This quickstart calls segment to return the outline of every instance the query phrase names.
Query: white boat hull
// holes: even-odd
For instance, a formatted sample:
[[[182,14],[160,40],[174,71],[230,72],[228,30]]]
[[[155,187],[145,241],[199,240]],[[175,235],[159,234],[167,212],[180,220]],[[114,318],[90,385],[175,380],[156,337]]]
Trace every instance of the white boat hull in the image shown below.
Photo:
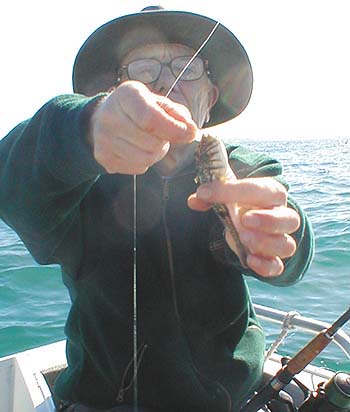
[[[26,351],[0,359],[0,386],[1,390],[0,399],[0,412],[51,412],[55,411],[49,387],[44,376],[45,372],[66,363],[65,352],[65,341],[54,343]]]

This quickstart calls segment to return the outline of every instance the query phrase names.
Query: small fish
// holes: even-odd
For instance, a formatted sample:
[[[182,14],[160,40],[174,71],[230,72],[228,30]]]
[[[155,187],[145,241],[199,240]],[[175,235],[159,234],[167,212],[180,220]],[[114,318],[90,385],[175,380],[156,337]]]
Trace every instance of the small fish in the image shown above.
[[[201,139],[196,150],[195,157],[197,172],[196,182],[200,184],[207,183],[215,180],[226,181],[230,179],[237,179],[229,165],[226,148],[223,143],[219,138],[206,134],[201,137]],[[224,204],[214,204],[212,207],[215,212],[231,235],[234,241],[234,249],[241,263],[245,267],[247,267],[246,263],[247,251],[241,242],[235,226],[230,215],[239,216],[239,207],[235,204],[226,205]]]

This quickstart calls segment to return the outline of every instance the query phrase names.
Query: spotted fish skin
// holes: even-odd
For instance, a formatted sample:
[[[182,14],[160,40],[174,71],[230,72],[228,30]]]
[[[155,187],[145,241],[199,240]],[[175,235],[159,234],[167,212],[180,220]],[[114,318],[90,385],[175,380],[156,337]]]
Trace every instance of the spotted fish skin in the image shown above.
[[[226,149],[222,141],[218,138],[209,134],[203,134],[201,139],[196,149],[195,158],[197,173],[196,182],[200,184],[207,183],[215,180],[226,181],[230,179],[237,179],[229,165]],[[214,211],[231,235],[233,239],[235,251],[243,267],[247,267],[246,261],[247,255],[247,251],[241,242],[237,231],[230,214],[229,207],[230,207],[233,213],[238,213],[238,207],[235,205],[228,205],[215,203],[212,207]]]

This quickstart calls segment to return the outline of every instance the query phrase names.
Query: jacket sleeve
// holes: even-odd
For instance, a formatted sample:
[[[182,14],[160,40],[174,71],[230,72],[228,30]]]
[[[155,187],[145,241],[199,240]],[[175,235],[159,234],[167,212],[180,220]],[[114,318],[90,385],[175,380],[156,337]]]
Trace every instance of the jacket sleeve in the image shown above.
[[[95,161],[87,141],[89,119],[94,107],[101,100],[102,95],[89,98],[79,95],[63,95],[55,98],[42,107],[33,118],[20,124],[0,141],[0,216],[21,238],[35,259],[42,264],[58,263],[58,256],[63,239],[70,238],[69,244],[77,248],[76,257],[79,253],[79,235],[81,231],[79,217],[81,201],[104,169]]]
[[[290,195],[288,195],[288,207],[292,208],[298,212],[301,222],[299,229],[293,235],[297,243],[297,251],[293,256],[284,260],[285,270],[279,277],[267,278],[258,275],[254,272],[241,266],[237,257],[225,243],[225,253],[226,257],[235,267],[248,276],[252,276],[264,282],[278,286],[288,286],[297,282],[302,278],[310,266],[314,253],[314,237],[312,228],[309,220],[304,212]],[[263,154],[251,151],[243,147],[228,147],[229,153],[230,164],[234,172],[238,178],[253,177],[263,177],[270,176],[275,178],[289,190],[289,187],[282,177],[282,167],[280,163],[273,159]]]

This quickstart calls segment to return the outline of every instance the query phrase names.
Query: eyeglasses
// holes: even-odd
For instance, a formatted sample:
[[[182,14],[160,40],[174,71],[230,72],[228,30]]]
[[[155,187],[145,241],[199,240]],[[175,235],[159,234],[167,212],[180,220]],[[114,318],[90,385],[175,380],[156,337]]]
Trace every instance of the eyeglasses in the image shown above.
[[[127,76],[129,80],[137,80],[147,84],[157,81],[160,76],[163,66],[169,67],[175,78],[177,78],[191,59],[191,56],[179,56],[181,57],[176,57],[169,62],[162,62],[154,58],[144,58],[135,60],[121,67],[120,70],[126,72]],[[181,75],[181,81],[191,81],[200,79],[205,72],[209,77],[210,73],[207,66],[207,62],[198,57],[196,57]],[[119,70],[118,77],[122,74]]]

